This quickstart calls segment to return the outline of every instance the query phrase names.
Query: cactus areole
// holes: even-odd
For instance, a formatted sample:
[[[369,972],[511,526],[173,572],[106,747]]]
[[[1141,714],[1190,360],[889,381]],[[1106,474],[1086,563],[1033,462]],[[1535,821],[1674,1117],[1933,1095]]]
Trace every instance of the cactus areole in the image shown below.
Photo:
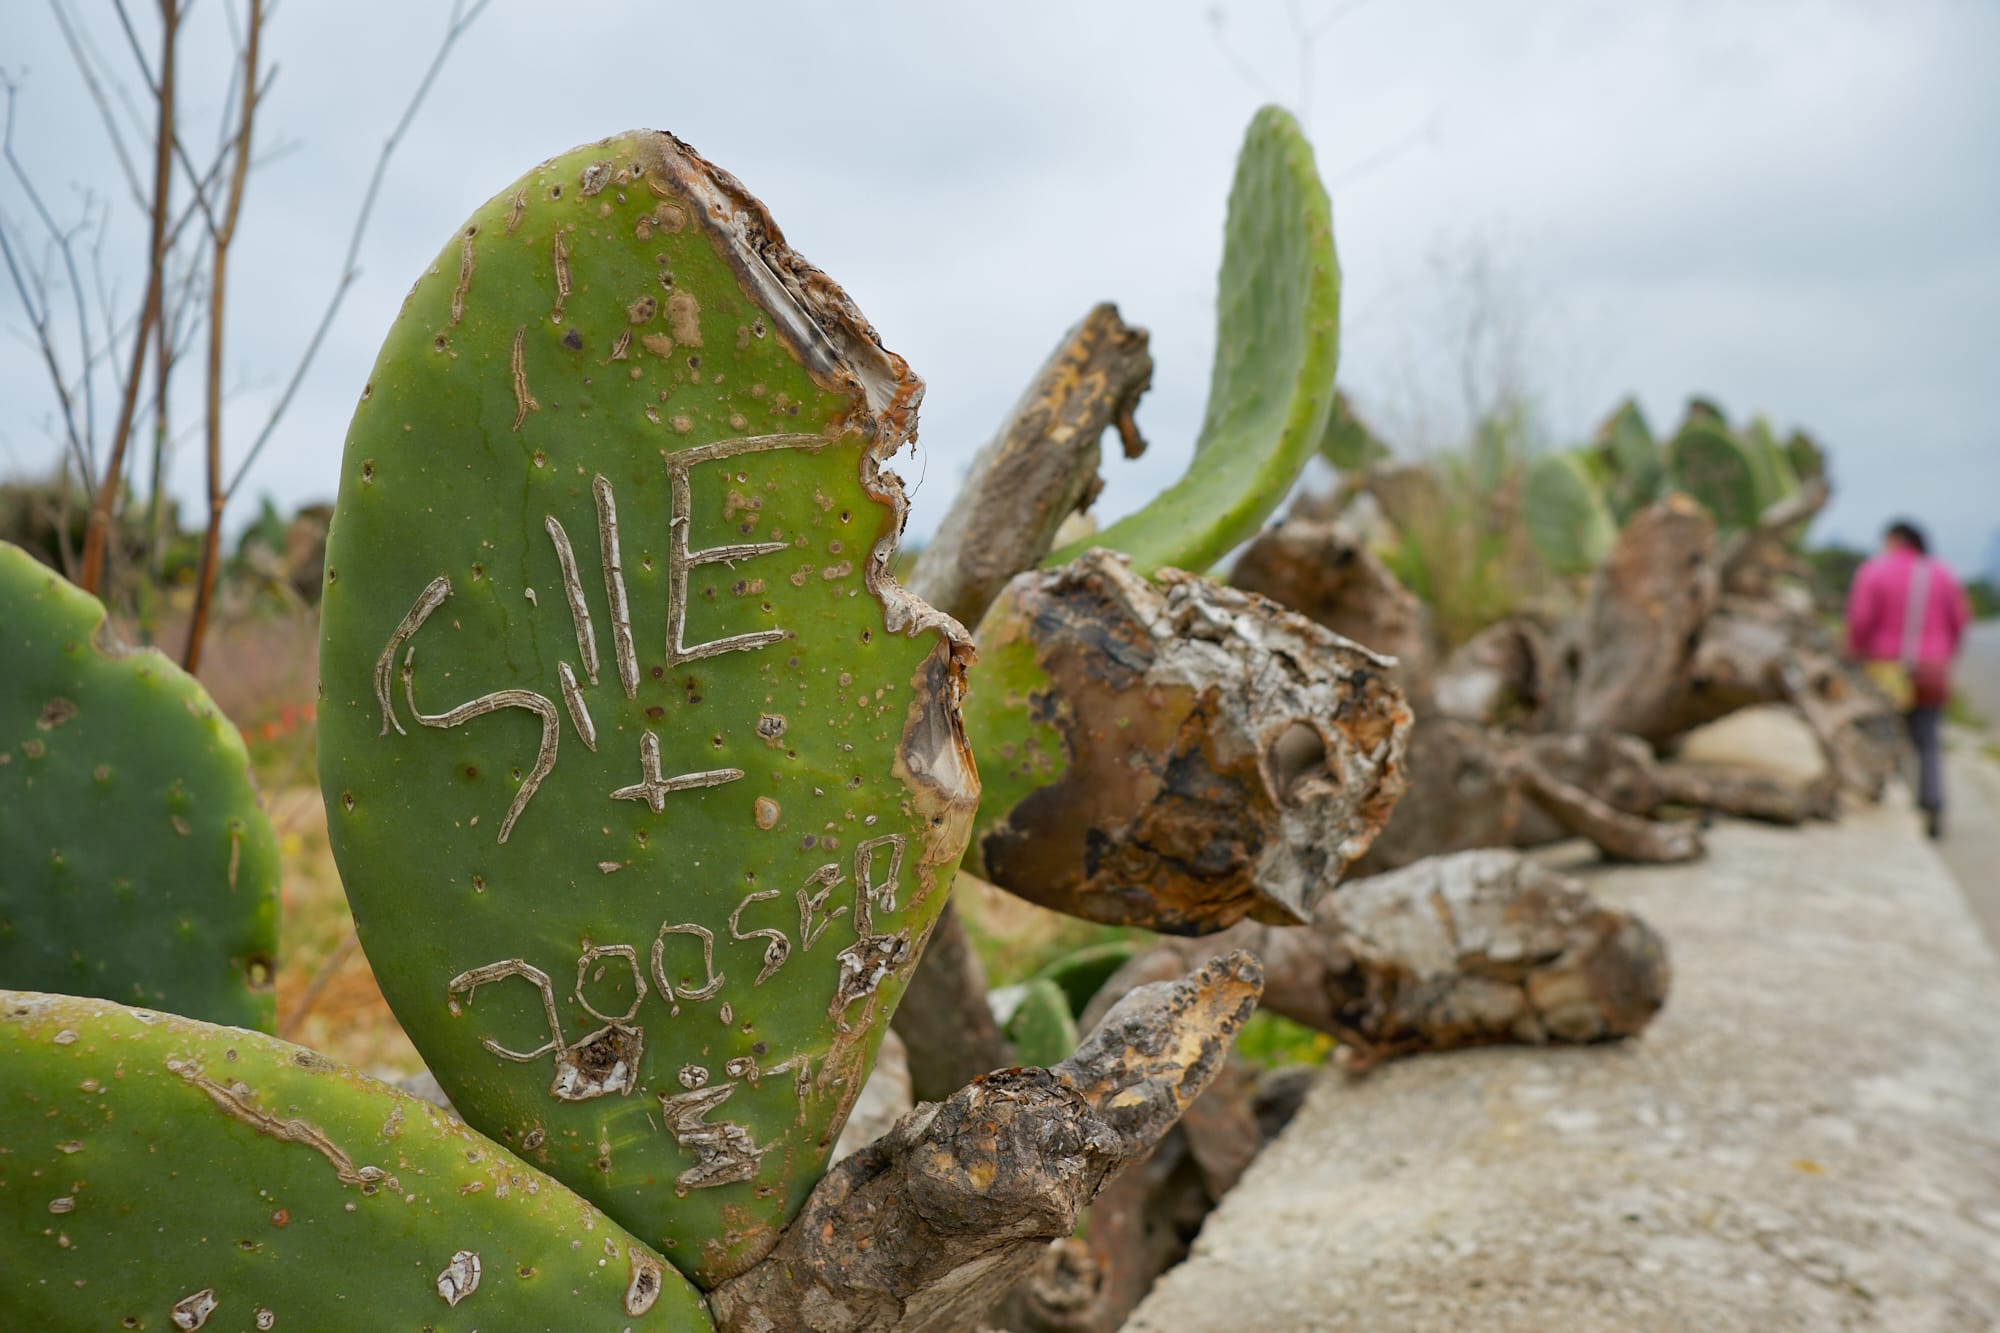
[[[764,1255],[819,1175],[948,889],[979,790],[957,708],[969,646],[961,627],[900,590],[889,571],[906,505],[886,459],[912,438],[922,386],[831,280],[793,253],[757,199],[669,134],[634,131],[545,162],[476,211],[414,285],[362,395],[347,440],[325,578],[320,763],[334,849],[367,953],[390,1004],[465,1118],[600,1206],[706,1286]]]

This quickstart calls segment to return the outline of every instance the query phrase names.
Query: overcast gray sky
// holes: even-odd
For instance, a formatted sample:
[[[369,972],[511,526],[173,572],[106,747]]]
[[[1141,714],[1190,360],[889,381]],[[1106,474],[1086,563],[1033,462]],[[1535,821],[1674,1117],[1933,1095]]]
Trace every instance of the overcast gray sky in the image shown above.
[[[249,484],[287,505],[331,495],[347,414],[405,289],[466,214],[540,158],[638,125],[672,129],[760,194],[801,251],[835,277],[926,380],[913,532],[936,524],[966,463],[1062,331],[1100,298],[1151,330],[1158,372],[1139,419],[1154,448],[1142,462],[1107,461],[1106,519],[1138,506],[1185,463],[1205,395],[1221,220],[1238,138],[1258,103],[1276,99],[1301,113],[1332,191],[1345,286],[1341,380],[1365,411],[1414,446],[1446,440],[1464,425],[1456,365],[1468,309],[1488,310],[1554,441],[1580,440],[1621,396],[1636,391],[1658,430],[1671,427],[1690,392],[1812,430],[1833,452],[1839,493],[1817,533],[1867,543],[1892,514],[1917,515],[1960,567],[1980,567],[2000,525],[2000,132],[2000,5],[1974,0],[1389,0],[1086,3],[565,4],[496,0],[456,55],[398,158],[363,255],[366,271],[298,403]],[[330,286],[373,155],[433,50],[447,7],[410,0],[285,0],[267,36],[281,69],[259,128],[267,145],[293,145],[253,177],[235,269],[234,412],[250,426],[290,367]],[[105,140],[45,6],[11,0],[0,19],[0,67],[21,83],[14,138],[58,211],[74,211],[80,185],[119,192]],[[52,465],[51,403],[16,301],[0,294],[0,472]],[[107,263],[144,250],[136,220],[110,233]],[[199,493],[199,459],[186,447],[173,476],[182,495]],[[221,0],[199,0],[194,36],[217,34]],[[209,77],[186,114],[212,117],[223,89]],[[26,202],[7,179],[0,204],[18,220]],[[1294,14],[1322,33],[1302,51]]]

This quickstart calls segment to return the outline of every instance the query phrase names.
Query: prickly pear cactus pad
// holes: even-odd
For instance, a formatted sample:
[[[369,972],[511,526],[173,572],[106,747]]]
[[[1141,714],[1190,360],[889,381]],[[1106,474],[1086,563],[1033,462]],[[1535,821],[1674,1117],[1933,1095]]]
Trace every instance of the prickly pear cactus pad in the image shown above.
[[[1757,466],[1744,442],[1736,435],[1699,417],[1690,407],[1690,421],[1670,443],[1667,458],[1667,477],[1672,486],[1705,505],[1722,531],[1737,531],[1753,526],[1761,509]]]
[[[102,996],[238,1026],[269,1029],[273,1021],[272,964],[276,944],[279,859],[273,831],[258,805],[241,739],[195,680],[154,650],[122,652],[107,639],[103,606],[16,547],[0,543],[0,986]]]
[[[396,1015],[467,1120],[562,1179],[709,1285],[760,1257],[818,1177],[947,890],[978,794],[957,708],[968,644],[960,627],[905,594],[888,575],[905,503],[885,460],[911,437],[921,385],[828,278],[798,257],[744,187],[667,134],[635,131],[545,162],[474,213],[416,284],[383,349],[350,427],[329,547],[323,620],[320,761],[334,850],[372,966]]]
[[[0,991],[0,1059],[11,1074],[0,1086],[0,1315],[8,1329],[510,1329],[621,1329],[690,1333],[711,1328],[703,1298],[664,1259],[573,1193],[438,1108],[276,1039],[96,1000]]]
[[[1542,454],[1532,461],[1526,475],[1522,501],[1524,518],[1535,550],[1551,569],[1564,574],[1587,573],[1597,567],[1610,551],[1617,535],[1616,523],[1582,455],[1572,452]]]
[[[1338,358],[1340,281],[1330,203],[1318,176],[1311,147],[1291,113],[1268,105],[1254,116],[1240,151],[1225,223],[1225,247],[1218,283],[1216,350],[1204,419],[1187,472],[1142,509],[1087,540],[1050,554],[1046,566],[1065,564],[1090,545],[1122,551],[1142,574],[1170,565],[1200,572],[1247,539],[1281,502],[1321,439],[1334,403],[1334,379]]]

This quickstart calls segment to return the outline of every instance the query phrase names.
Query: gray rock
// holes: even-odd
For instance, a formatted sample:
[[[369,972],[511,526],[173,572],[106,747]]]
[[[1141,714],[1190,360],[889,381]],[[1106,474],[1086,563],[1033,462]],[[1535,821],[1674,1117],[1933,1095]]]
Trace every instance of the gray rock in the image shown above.
[[[1687,732],[1675,751],[1679,760],[1702,766],[1754,773],[1803,787],[1823,779],[1828,769],[1822,746],[1805,720],[1794,708],[1780,703],[1749,706]]]

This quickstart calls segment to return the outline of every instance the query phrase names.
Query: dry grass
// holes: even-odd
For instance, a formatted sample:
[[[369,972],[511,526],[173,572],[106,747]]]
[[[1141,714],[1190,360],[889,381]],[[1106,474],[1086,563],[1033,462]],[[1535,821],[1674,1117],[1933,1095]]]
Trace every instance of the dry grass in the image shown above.
[[[329,849],[324,806],[315,786],[294,786],[267,798],[267,806],[278,835],[283,865],[277,1004],[280,1035],[372,1073],[395,1077],[422,1069],[422,1060],[386,1006],[362,950],[356,947],[351,915]]]

